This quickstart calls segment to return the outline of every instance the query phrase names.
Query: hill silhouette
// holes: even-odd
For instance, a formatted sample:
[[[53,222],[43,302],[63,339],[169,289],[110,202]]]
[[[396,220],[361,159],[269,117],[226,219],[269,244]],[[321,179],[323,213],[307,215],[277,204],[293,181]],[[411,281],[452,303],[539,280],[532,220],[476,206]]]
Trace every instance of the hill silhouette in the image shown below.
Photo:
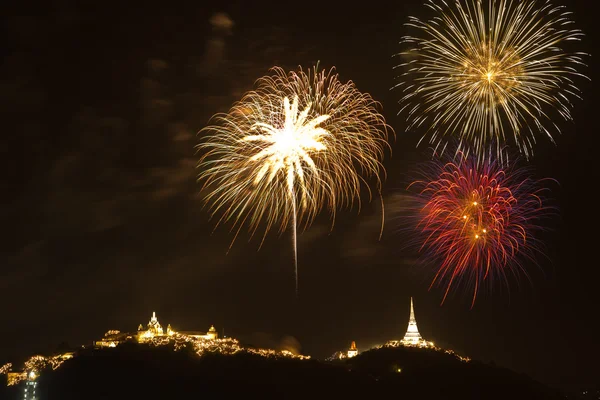
[[[117,400],[134,398],[165,399],[198,398],[202,396],[225,396],[240,395],[246,398],[275,399],[363,399],[393,397],[416,399],[504,399],[551,400],[563,398],[560,394],[523,375],[498,367],[477,362],[464,362],[452,355],[433,350],[398,347],[374,349],[350,359],[331,362],[285,358],[269,358],[243,352],[232,355],[208,353],[198,358],[190,349],[174,351],[168,347],[150,347],[142,344],[129,343],[110,349],[86,349],[79,351],[76,357],[66,361],[59,369],[42,371],[38,381],[38,391],[40,400],[103,399]],[[14,386],[0,389],[0,398],[10,400],[22,398],[22,389]]]
[[[434,350],[400,346],[370,350],[346,361],[352,370],[362,375],[374,376],[379,384],[401,392],[403,396],[413,399],[559,399],[565,399],[558,391],[547,387],[525,375],[516,373],[507,369],[475,361],[464,362],[452,354]]]

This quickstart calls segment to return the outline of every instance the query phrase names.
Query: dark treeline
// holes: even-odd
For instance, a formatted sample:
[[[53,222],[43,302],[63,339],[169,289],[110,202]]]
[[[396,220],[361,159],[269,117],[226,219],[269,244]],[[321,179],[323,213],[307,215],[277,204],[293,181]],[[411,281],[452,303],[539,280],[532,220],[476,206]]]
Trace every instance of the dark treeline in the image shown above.
[[[421,399],[528,399],[559,399],[565,397],[527,377],[502,368],[477,362],[465,363],[450,355],[430,350],[403,348],[389,348],[368,351],[350,360],[328,363],[315,360],[306,361],[286,358],[272,359],[244,353],[228,356],[209,353],[200,358],[188,350],[175,352],[166,347],[152,348],[136,344],[126,344],[114,349],[81,351],[74,359],[66,361],[59,369],[43,371],[38,381],[38,396],[39,400],[102,399],[114,400],[135,398],[160,399],[194,398],[207,395],[222,396],[242,395],[249,398],[273,399],[328,398],[359,399],[388,397],[392,395],[402,398]],[[9,400],[22,398],[22,387],[4,388],[0,389],[0,398]]]

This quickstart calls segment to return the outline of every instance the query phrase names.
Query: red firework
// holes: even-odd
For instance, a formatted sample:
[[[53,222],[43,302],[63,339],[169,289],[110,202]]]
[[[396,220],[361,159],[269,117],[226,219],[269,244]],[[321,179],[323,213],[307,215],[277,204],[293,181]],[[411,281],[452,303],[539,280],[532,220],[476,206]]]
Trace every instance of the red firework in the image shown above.
[[[443,164],[434,162],[431,170],[425,174],[427,179],[413,182],[408,188],[416,188],[421,204],[418,227],[420,235],[421,250],[425,250],[437,262],[435,275],[430,288],[437,284],[445,286],[444,302],[451,288],[463,283],[473,288],[472,307],[483,282],[493,282],[498,276],[507,282],[507,271],[515,275],[519,272],[527,274],[521,263],[522,256],[530,259],[534,250],[540,251],[540,242],[532,235],[540,230],[539,219],[548,214],[549,207],[543,206],[541,181],[532,180],[524,169],[506,168],[491,160],[483,161],[458,153],[454,161]]]

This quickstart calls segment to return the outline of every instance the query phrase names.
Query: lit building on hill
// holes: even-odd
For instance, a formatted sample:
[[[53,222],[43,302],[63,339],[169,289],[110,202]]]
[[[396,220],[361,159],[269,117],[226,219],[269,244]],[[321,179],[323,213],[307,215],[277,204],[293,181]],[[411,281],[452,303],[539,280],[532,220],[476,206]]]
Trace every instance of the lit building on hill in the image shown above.
[[[32,369],[27,375],[27,380],[24,389],[24,400],[38,400],[38,398],[36,393],[37,381],[36,383],[37,375]]]
[[[401,342],[404,345],[413,346],[417,345],[424,340],[419,333],[414,312],[413,300],[411,296],[411,302],[409,322],[407,330]]]
[[[349,349],[347,352],[347,357],[350,358],[351,358],[357,355],[358,353],[358,352],[355,341],[352,341]]]
[[[152,316],[147,326],[147,332],[157,336],[163,335],[163,329],[160,323],[159,323],[155,312],[153,312]]]
[[[178,334],[183,335],[197,339],[202,339],[213,340],[219,338],[215,328],[211,325],[208,332],[194,331],[174,331],[169,323],[165,334],[156,316],[154,311],[151,319],[147,326],[147,330],[138,330],[138,341],[142,342],[147,339],[157,336],[172,336]]]
[[[138,329],[138,341],[141,342],[156,336],[163,336],[163,329],[156,316],[154,311],[150,320],[147,325],[147,329],[143,329],[141,323]]]
[[[352,341],[349,349],[345,351],[337,351],[331,356],[326,359],[328,361],[332,361],[343,360],[354,357],[358,354],[358,350],[355,341]]]
[[[195,331],[178,331],[177,333],[197,339],[202,339],[211,340],[218,339],[218,333],[217,333],[215,328],[211,324],[211,326],[207,332]]]
[[[167,339],[170,337],[183,335],[190,338],[212,340],[218,339],[218,333],[212,324],[207,332],[201,331],[176,331],[168,324],[165,332],[154,311],[151,318],[145,328],[141,323],[138,327],[137,332],[133,333],[125,333],[115,330],[108,331],[102,339],[94,342],[95,347],[115,347],[121,343],[128,341],[136,341],[140,343],[148,342],[156,338],[163,338]]]
[[[287,350],[275,350],[242,346],[237,339],[227,337],[219,338],[215,327],[211,325],[207,332],[191,331],[176,331],[172,329],[171,324],[167,325],[166,332],[158,321],[154,311],[146,329],[141,324],[136,332],[121,332],[117,330],[108,330],[102,339],[93,342],[92,346],[80,346],[85,349],[94,348],[117,347],[120,343],[131,342],[143,343],[153,347],[171,345],[174,351],[182,349],[189,349],[199,356],[205,353],[217,353],[225,355],[231,355],[241,352],[272,358],[281,358],[310,359],[310,356],[295,354]],[[38,375],[49,368],[53,370],[58,368],[67,360],[74,358],[77,354],[75,351],[45,357],[41,355],[35,355],[24,362],[24,368],[20,371],[12,371],[12,362],[0,366],[0,375],[7,375],[7,386],[21,385],[25,381],[25,391],[23,400],[39,400],[39,394],[36,393]]]
[[[385,344],[388,346],[397,346],[401,345],[411,347],[418,347],[433,348],[435,347],[433,342],[429,342],[423,339],[419,333],[416,321],[414,310],[413,301],[411,296],[411,301],[409,321],[407,330],[402,340],[392,340]]]

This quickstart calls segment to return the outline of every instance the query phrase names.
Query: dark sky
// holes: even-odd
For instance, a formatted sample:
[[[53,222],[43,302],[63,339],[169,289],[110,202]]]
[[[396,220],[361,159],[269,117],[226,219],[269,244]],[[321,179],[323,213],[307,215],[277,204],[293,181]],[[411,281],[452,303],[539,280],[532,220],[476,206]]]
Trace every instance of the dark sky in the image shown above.
[[[389,90],[395,82],[392,70],[407,16],[426,12],[422,2],[411,0],[384,7],[373,1],[358,8],[307,2],[256,5],[249,1],[223,2],[208,7],[198,0],[178,7],[170,2],[136,8],[106,1],[85,10],[68,1],[47,2],[41,10],[10,8],[2,19],[0,79],[3,117],[2,150],[2,252],[0,275],[0,362],[20,360],[37,352],[48,353],[63,341],[76,346],[100,337],[109,329],[133,330],[156,310],[160,321],[180,329],[206,329],[212,324],[228,335],[267,347],[296,342],[303,353],[323,358],[355,341],[361,350],[403,335],[406,330],[410,295],[414,297],[419,329],[425,338],[479,360],[491,361],[558,387],[597,383],[600,372],[597,319],[598,283],[595,189],[598,171],[593,137],[597,130],[597,102],[590,83],[582,82],[584,100],[575,102],[574,121],[560,124],[563,134],[556,137],[556,146],[542,139],[528,164],[538,177],[553,177],[561,183],[552,192],[561,214],[548,225],[546,256],[530,271],[531,281],[482,295],[471,310],[469,295],[451,297],[441,306],[442,291],[428,288],[429,272],[416,264],[416,252],[406,248],[395,224],[402,214],[407,176],[428,155],[425,147],[415,148],[419,135],[405,132],[404,117],[397,117],[399,93]],[[290,232],[270,234],[259,252],[259,237],[249,241],[243,234],[227,254],[231,236],[226,226],[215,230],[202,206],[196,175],[195,135],[213,113],[224,111],[273,66],[310,67],[319,60],[322,67],[336,66],[342,80],[351,80],[382,103],[385,117],[397,133],[392,156],[386,154],[386,229],[382,242],[377,242],[380,212],[377,200],[360,210],[340,211],[333,232],[325,215],[299,237],[300,296],[295,296]],[[566,3],[587,36],[579,49],[590,52],[596,39],[587,1]],[[225,19],[211,19],[218,12],[226,13],[233,24],[228,27]],[[593,58],[584,72],[595,81]]]

